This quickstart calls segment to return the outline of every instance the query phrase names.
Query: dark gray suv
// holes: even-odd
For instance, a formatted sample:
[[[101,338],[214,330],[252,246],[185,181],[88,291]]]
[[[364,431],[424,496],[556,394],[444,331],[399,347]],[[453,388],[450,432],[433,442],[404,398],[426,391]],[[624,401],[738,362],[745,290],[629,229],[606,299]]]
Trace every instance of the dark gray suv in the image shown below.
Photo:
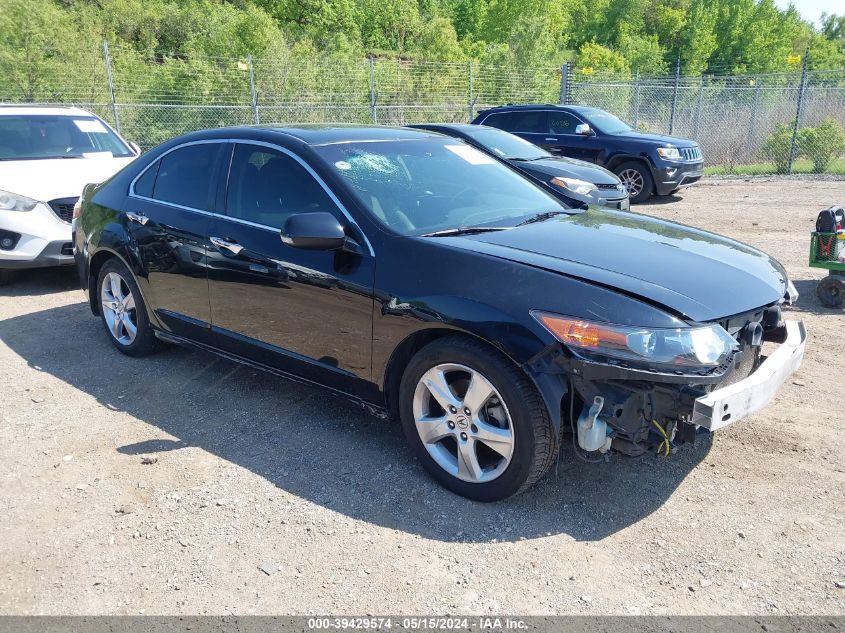
[[[617,174],[627,188],[631,202],[643,202],[653,194],[669,195],[698,181],[703,176],[703,160],[700,148],[694,141],[663,135],[639,132],[610,113],[593,107],[543,104],[528,105],[510,105],[482,110],[472,123],[495,127],[513,133],[555,154],[588,161],[602,166]]]

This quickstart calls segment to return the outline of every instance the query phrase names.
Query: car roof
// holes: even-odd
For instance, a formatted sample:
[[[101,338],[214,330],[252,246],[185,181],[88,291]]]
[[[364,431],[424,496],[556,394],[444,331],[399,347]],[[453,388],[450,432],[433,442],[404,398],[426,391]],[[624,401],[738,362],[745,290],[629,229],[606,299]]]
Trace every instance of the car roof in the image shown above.
[[[418,124],[411,124],[406,127],[417,129],[439,130],[440,129],[472,131],[480,127],[489,127],[487,126],[481,126],[468,123],[422,123]]]
[[[88,117],[96,115],[80,108],[69,106],[49,106],[18,104],[0,104],[0,116],[25,116],[29,115],[36,116],[40,115],[57,116],[84,116]]]
[[[489,113],[494,112],[527,109],[565,109],[577,112],[586,112],[598,110],[598,108],[589,106],[565,104],[549,104],[535,103],[533,104],[508,104],[500,106],[496,106],[480,111],[480,113]]]
[[[303,124],[301,125],[267,125],[255,126],[248,129],[282,133],[300,140],[309,145],[324,145],[338,143],[407,140],[435,138],[436,135],[417,129],[388,126],[346,124]]]

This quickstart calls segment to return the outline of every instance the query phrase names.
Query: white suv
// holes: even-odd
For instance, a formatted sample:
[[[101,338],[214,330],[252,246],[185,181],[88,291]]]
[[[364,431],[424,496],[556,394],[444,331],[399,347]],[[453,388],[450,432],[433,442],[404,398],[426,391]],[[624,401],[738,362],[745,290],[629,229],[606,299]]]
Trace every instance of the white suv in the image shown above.
[[[138,147],[124,140],[102,120],[89,112],[77,108],[0,105],[0,284],[10,282],[14,269],[33,268],[73,264],[71,225],[74,206],[86,184],[103,182],[135,159],[139,153]]]

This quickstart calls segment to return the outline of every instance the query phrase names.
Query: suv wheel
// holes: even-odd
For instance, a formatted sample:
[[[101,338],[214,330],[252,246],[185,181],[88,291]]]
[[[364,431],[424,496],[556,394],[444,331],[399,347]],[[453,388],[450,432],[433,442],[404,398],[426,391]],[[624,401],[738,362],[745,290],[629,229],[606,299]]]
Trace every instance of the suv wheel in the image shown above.
[[[97,284],[101,317],[110,339],[118,350],[130,356],[144,356],[158,349],[158,342],[147,317],[145,305],[139,289],[132,274],[124,264],[117,259],[111,259],[104,264],[100,271]]]
[[[628,191],[630,202],[635,203],[645,202],[652,194],[654,186],[652,177],[649,169],[642,163],[638,161],[629,161],[621,164],[614,169],[614,173],[618,176]]]
[[[544,403],[538,392],[521,370],[504,357],[480,343],[460,336],[449,336],[426,346],[413,357],[404,373],[400,387],[400,413],[404,431],[415,453],[432,476],[445,487],[462,496],[481,501],[497,501],[526,490],[546,472],[557,454],[557,440]]]

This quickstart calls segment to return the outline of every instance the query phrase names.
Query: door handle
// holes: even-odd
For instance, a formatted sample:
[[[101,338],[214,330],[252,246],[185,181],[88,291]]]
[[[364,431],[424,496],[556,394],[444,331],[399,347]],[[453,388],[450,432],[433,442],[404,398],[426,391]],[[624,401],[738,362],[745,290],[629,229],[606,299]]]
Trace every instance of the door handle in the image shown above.
[[[127,212],[126,216],[129,220],[137,223],[143,226],[147,224],[150,218],[142,214],[138,214],[131,212]]]
[[[558,141],[558,139],[554,137],[546,137],[545,140],[548,141]]]
[[[232,242],[216,237],[210,237],[211,243],[220,249],[224,249],[227,250],[233,254],[236,255],[240,254],[244,247],[234,242]]]

